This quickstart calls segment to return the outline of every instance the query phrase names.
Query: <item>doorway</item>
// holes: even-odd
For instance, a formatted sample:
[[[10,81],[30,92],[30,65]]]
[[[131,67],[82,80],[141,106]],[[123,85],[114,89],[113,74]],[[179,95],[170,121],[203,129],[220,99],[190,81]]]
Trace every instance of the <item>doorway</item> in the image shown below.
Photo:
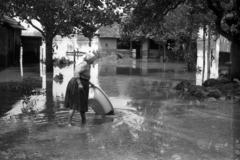
[[[28,36],[21,36],[23,52],[23,63],[39,63],[40,61],[40,47],[42,44],[42,37]]]
[[[132,49],[136,49],[136,59],[138,59],[142,58],[141,55],[141,41],[132,41]]]

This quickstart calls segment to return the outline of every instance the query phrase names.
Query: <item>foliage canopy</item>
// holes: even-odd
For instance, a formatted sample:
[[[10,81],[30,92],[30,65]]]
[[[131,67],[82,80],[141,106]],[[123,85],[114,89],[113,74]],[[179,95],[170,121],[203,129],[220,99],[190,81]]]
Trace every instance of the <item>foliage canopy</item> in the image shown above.
[[[4,13],[4,14],[11,17],[17,17],[31,25],[41,33],[44,38],[46,42],[46,54],[47,72],[53,70],[52,59],[52,43],[54,36],[59,35],[66,36],[73,33],[80,33],[87,37],[91,40],[95,33],[98,28],[103,25],[108,25],[120,20],[121,13],[116,9],[123,7],[128,8],[128,4],[129,0],[120,1],[116,0],[56,0],[9,0],[4,3],[0,3],[0,8],[8,9]],[[33,22],[33,20],[38,21],[41,25],[41,27],[36,26]]]

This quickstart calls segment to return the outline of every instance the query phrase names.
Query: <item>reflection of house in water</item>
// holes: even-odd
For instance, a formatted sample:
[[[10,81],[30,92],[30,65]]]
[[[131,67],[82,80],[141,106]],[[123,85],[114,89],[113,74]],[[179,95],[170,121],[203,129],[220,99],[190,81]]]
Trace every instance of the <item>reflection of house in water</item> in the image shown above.
[[[52,90],[53,96],[53,98],[56,102],[56,99],[63,101],[64,101],[65,94],[67,86],[67,85],[69,81],[73,76],[74,67],[75,66],[71,65],[66,67],[62,69],[61,69],[57,67],[54,68],[53,76],[54,74],[54,76],[59,74],[59,73],[63,74],[63,79],[60,84],[58,81],[53,80],[53,92]]]
[[[14,63],[19,62],[20,54],[20,48],[21,42],[20,38],[22,30],[26,29],[18,23],[15,19],[10,19],[12,18],[5,17],[3,21],[3,24],[0,25],[0,67],[7,67],[14,64]]]
[[[137,76],[141,76],[142,74],[142,69],[140,68],[124,67],[117,67],[116,70],[116,74],[119,75],[130,75],[135,76],[133,75]]]
[[[144,60],[140,60],[132,59],[131,63],[125,64],[107,65],[103,65],[99,67],[99,76],[114,76],[118,75],[119,76],[128,76],[133,77],[131,76],[147,77],[152,76],[162,80],[175,80],[173,81],[182,80],[195,80],[194,74],[193,73],[189,73],[184,71],[185,66],[182,62],[182,64],[176,63],[169,63],[149,62]]]

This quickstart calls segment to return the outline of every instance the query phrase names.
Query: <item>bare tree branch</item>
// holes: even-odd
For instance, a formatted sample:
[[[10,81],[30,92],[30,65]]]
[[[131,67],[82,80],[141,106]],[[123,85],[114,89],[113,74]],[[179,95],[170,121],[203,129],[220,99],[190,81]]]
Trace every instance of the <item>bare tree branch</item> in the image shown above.
[[[218,32],[230,41],[234,40],[233,39],[233,36],[232,35],[228,33],[224,30],[221,28],[221,19],[217,18],[215,21],[216,28]]]
[[[28,19],[25,20],[31,25],[31,26],[37,30],[45,37],[46,37],[46,35],[42,30],[32,23],[32,21]]]
[[[228,33],[224,30],[223,30],[221,26],[221,22],[223,17],[223,13],[222,8],[220,4],[220,1],[217,1],[217,7],[216,7],[213,5],[213,1],[211,0],[207,0],[207,2],[209,9],[211,9],[213,12],[217,17],[215,21],[217,31],[222,35],[228,39],[230,41],[234,40],[233,39],[232,35]],[[219,9],[217,9],[218,6]]]
[[[174,9],[178,7],[182,2],[183,4],[183,1],[180,1],[177,3],[173,6],[172,6],[169,8],[164,12],[163,11],[163,15],[167,15],[169,11]],[[167,7],[166,6],[166,8],[167,8]]]

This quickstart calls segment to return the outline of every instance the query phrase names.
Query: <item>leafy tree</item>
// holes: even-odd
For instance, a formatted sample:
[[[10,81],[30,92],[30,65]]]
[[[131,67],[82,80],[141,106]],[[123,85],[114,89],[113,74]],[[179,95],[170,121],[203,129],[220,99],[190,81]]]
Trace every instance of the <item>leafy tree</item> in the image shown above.
[[[132,9],[130,13],[123,20],[121,28],[121,33],[123,37],[130,37],[131,35],[146,34],[153,30],[155,26],[161,26],[162,22],[164,16],[168,14],[169,11],[175,8],[184,1],[182,0],[176,0],[172,1],[164,0],[135,0],[132,4]]]
[[[216,31],[228,39],[231,43],[231,56],[232,66],[231,79],[236,78],[240,79],[240,52],[240,7],[240,0],[193,0],[195,1],[187,0],[176,0],[172,1],[160,0],[140,0],[135,3],[133,12],[130,17],[125,18],[121,32],[124,32],[124,36],[128,35],[135,36],[133,30],[136,29],[146,35],[150,35],[154,40],[160,42],[172,37],[178,37],[178,42],[185,40],[185,42],[190,42],[192,41],[188,38],[193,36],[194,32],[200,28],[206,28],[208,25],[214,32]],[[187,13],[185,13],[185,19],[180,17],[180,15],[171,13],[176,13],[176,8],[182,7],[182,4],[186,4],[190,6]],[[208,49],[208,58],[210,54],[210,49]],[[177,32],[182,35],[175,34],[172,32]],[[173,29],[178,26],[177,30]],[[206,32],[211,34],[212,32]],[[208,73],[210,70],[208,67]],[[175,17],[173,20],[172,16]],[[173,25],[176,24],[181,24],[179,25]],[[189,35],[193,34],[192,36]]]
[[[216,28],[219,33],[226,38],[231,42],[231,60],[232,64],[231,79],[236,78],[240,79],[240,28],[240,1],[238,0],[206,0],[209,9],[213,12],[216,17],[215,22]]]
[[[170,10],[171,10],[177,7],[182,1],[177,0],[173,1],[162,0],[158,1],[154,0],[139,0],[134,3],[132,3],[132,10],[127,16],[123,18],[120,28],[120,30],[122,38],[129,38],[134,39],[132,38],[141,36],[145,35],[147,37],[155,38],[156,42],[158,36],[156,35],[162,35],[163,31],[163,24],[164,16],[168,14]],[[163,40],[161,39],[162,40],[157,40],[159,41]]]
[[[142,12],[138,11],[139,8],[134,9],[133,12],[123,19],[121,26],[121,33],[122,37],[132,37],[136,36],[140,33],[147,37],[152,39],[160,45],[165,46],[165,43],[169,40],[174,40],[175,44],[174,51],[182,47],[184,52],[187,65],[189,70],[194,70],[195,67],[192,56],[190,53],[191,51],[192,41],[196,40],[198,35],[199,28],[201,27],[205,20],[204,16],[200,12],[202,7],[198,6],[198,10],[197,7],[192,8],[194,4],[190,3],[183,3],[183,1],[173,1],[176,3],[171,4],[169,0],[168,3],[165,1],[150,1],[153,3],[158,3],[160,8],[152,8],[153,6],[141,5],[141,10],[145,10]],[[161,8],[160,2],[166,5],[165,7]],[[162,9],[166,9],[162,12],[157,12]],[[154,19],[151,18],[154,17]]]
[[[90,39],[90,41],[97,29],[102,25],[107,25],[119,20],[120,12],[116,9],[119,7],[124,7],[128,0],[123,1],[113,0],[105,0],[104,2],[101,0],[9,0],[7,4],[9,9],[8,15],[12,17],[17,17],[31,25],[41,33],[46,43],[46,72],[53,72],[53,63],[52,52],[53,38],[58,35],[66,36],[73,33],[81,33]],[[37,21],[43,26],[40,28],[33,23],[33,19]]]
[[[0,0],[0,24],[1,24],[4,18],[5,14],[8,10],[8,6],[6,5],[7,1],[8,0]]]

